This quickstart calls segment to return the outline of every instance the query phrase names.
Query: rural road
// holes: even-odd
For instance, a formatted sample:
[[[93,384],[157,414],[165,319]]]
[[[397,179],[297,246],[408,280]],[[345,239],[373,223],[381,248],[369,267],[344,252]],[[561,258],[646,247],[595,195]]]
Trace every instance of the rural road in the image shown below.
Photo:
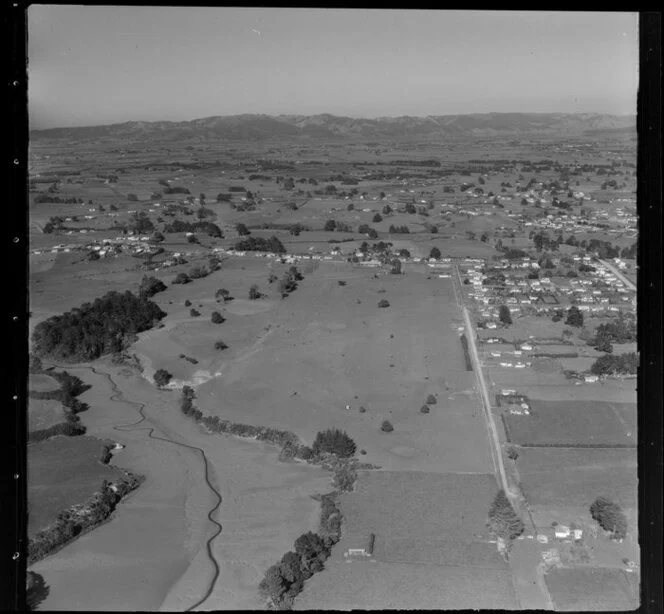
[[[87,369],[100,376],[107,378],[114,393],[109,397],[112,401],[126,404],[134,407],[141,417],[137,422],[114,426],[113,429],[119,431],[127,431],[144,430],[148,431],[148,437],[199,452],[204,464],[204,481],[216,498],[216,503],[208,512],[207,517],[216,529],[213,535],[206,542],[207,555],[214,569],[213,577],[206,592],[196,603],[185,610],[187,612],[194,610],[206,601],[212,593],[220,573],[220,566],[212,550],[212,543],[222,531],[222,525],[213,518],[222,502],[222,497],[210,480],[210,467],[208,459],[205,453],[201,448],[182,443],[171,439],[154,435],[154,427],[147,426],[136,429],[137,426],[148,419],[144,412],[145,404],[127,400],[109,373],[97,370],[93,367],[83,366],[73,367],[69,365],[53,365],[58,368],[77,369]]]
[[[483,403],[484,411],[491,442],[492,455],[494,462],[494,466],[499,474],[502,486],[506,494],[510,497],[510,492],[507,485],[507,480],[503,461],[498,433],[491,409],[491,404],[489,395],[477,349],[474,332],[468,311],[463,302],[463,295],[460,287],[459,293],[466,331],[475,372]],[[459,266],[455,266],[459,283],[462,283],[458,267]]]
[[[606,267],[610,270],[631,290],[636,291],[637,289],[635,285],[626,277],[619,271],[619,269],[605,260],[598,260]]]

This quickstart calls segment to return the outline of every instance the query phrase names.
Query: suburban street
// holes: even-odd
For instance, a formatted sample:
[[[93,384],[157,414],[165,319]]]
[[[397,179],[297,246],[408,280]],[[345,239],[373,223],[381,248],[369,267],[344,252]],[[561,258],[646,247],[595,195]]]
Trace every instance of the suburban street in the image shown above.
[[[626,277],[619,271],[619,269],[604,259],[599,261],[610,270],[631,290],[636,291],[637,289],[635,285]]]

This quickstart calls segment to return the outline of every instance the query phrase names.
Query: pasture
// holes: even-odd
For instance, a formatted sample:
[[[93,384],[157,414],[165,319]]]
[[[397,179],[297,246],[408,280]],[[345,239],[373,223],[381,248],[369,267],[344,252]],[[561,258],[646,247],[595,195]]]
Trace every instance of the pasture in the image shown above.
[[[203,359],[196,368],[217,375],[197,388],[198,404],[201,410],[233,421],[284,428],[298,433],[305,441],[312,442],[318,430],[334,427],[346,430],[367,453],[366,460],[388,469],[408,469],[445,472],[464,471],[480,473],[492,471],[487,435],[474,385],[473,373],[467,373],[456,329],[461,323],[450,280],[428,279],[420,274],[374,276],[374,272],[342,263],[324,263],[306,275],[296,291],[285,300],[274,297],[275,291],[264,281],[269,269],[249,264],[242,270],[225,264],[216,277],[238,297],[254,282],[271,295],[268,299],[243,302],[239,299],[227,305],[228,321],[214,329],[230,348],[212,358],[192,345],[214,343],[206,312],[182,334],[167,319],[165,328],[147,332],[135,347],[156,367],[173,368],[173,374],[192,373],[192,367],[176,358],[180,352]],[[213,289],[204,279],[176,292],[190,292],[194,305],[198,304],[197,287],[205,287],[206,303],[214,307]],[[427,415],[418,412],[429,394],[437,395],[438,402]],[[389,435],[378,429],[385,418],[396,427]],[[376,303],[386,297],[392,307],[380,310]],[[158,296],[160,304],[171,296],[171,288]]]
[[[28,445],[28,534],[32,535],[55,522],[60,511],[74,504],[82,503],[100,489],[103,479],[112,480],[122,474],[119,470],[101,463],[100,458],[104,442],[98,439],[86,436],[70,437],[59,436],[43,442]]]
[[[545,575],[546,584],[557,611],[624,611],[636,609],[639,605],[639,599],[634,593],[631,582],[624,571],[620,569],[604,568],[588,568],[581,567],[557,569]]]
[[[62,405],[59,401],[50,399],[28,399],[28,431],[31,432],[48,428],[66,421],[66,412]]]
[[[515,444],[540,446],[553,445],[580,446],[588,445],[599,446],[636,446],[636,430],[635,425],[636,405],[601,402],[574,403],[532,400],[533,414],[529,416],[507,415],[505,419],[509,428],[510,440]]]
[[[531,507],[546,509],[565,507],[578,507],[587,509],[596,497],[602,495],[607,496],[618,503],[624,509],[636,509],[638,480],[637,471],[637,455],[635,449],[594,449],[524,448],[519,450],[517,465],[523,490]]]
[[[54,391],[60,388],[59,382],[47,374],[37,374],[31,373],[28,377],[28,391],[45,392]]]

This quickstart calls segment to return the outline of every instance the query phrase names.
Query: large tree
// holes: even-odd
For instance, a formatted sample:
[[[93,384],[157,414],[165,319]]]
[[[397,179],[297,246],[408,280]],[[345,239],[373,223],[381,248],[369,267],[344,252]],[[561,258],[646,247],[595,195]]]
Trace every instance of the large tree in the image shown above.
[[[604,530],[610,532],[615,539],[622,539],[626,536],[627,530],[627,520],[619,505],[612,501],[606,497],[600,496],[590,505],[590,513],[593,519],[597,521]]]
[[[506,326],[512,325],[512,320],[511,313],[509,307],[505,305],[501,305],[499,311],[499,318],[502,323]]]

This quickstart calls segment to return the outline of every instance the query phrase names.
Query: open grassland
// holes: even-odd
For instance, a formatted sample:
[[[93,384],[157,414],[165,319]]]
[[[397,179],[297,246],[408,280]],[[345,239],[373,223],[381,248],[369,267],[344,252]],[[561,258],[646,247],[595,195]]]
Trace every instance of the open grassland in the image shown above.
[[[489,507],[498,489],[494,475],[410,472],[377,471],[362,473],[354,492],[343,496],[342,505],[345,520],[344,535],[360,537],[372,532],[376,534],[378,543],[385,538],[414,539],[450,539],[470,542],[487,536],[486,520]]]
[[[270,292],[270,300],[250,301],[236,300],[227,305],[228,321],[214,329],[230,348],[213,358],[205,353],[214,340],[206,314],[180,334],[167,318],[165,328],[148,332],[135,347],[157,368],[173,366],[175,376],[192,367],[174,366],[180,352],[205,359],[195,368],[220,375],[198,386],[198,405],[202,411],[234,421],[292,430],[310,443],[318,430],[334,427],[346,430],[367,453],[366,459],[389,469],[409,469],[433,471],[487,472],[492,470],[486,431],[472,377],[466,370],[457,330],[460,320],[450,282],[418,275],[372,277],[374,272],[331,262],[308,274],[294,293],[282,302],[265,281],[258,286]],[[224,268],[217,274],[234,295],[241,296],[255,279],[253,267],[243,270]],[[438,396],[428,415],[419,412],[429,393]],[[396,427],[393,433],[382,433],[378,427],[386,418]],[[392,306],[381,310],[377,304],[384,297]],[[182,291],[194,292],[198,284],[191,284]],[[212,288],[205,292],[213,306]],[[347,286],[340,286],[337,280],[346,280]],[[207,346],[199,351],[193,343]],[[168,290],[159,300],[169,299]]]
[[[546,584],[557,611],[623,611],[637,609],[639,602],[624,571],[617,569],[595,568],[567,568],[551,571],[545,577]]]
[[[327,610],[376,609],[492,609],[519,609],[513,589],[509,570],[493,570],[464,567],[441,567],[433,565],[414,565],[391,563],[356,561],[349,563],[331,558],[326,564],[327,569],[316,575],[306,583],[304,591],[295,602],[294,610],[323,609]]]
[[[637,378],[622,380],[607,380],[601,383],[584,384],[584,383],[576,384],[562,378],[562,382],[555,384],[524,385],[515,379],[513,387],[517,387],[520,393],[527,395],[531,399],[539,399],[545,401],[576,402],[591,401],[630,404],[636,403],[637,393],[636,388]]]
[[[523,490],[531,507],[552,508],[560,506],[575,506],[587,509],[596,497],[602,495],[608,496],[624,509],[635,508],[637,504],[637,491],[638,483],[636,449],[583,449],[525,448],[520,450],[517,465]]]
[[[58,390],[60,388],[60,384],[53,378],[45,374],[29,374],[28,379],[28,390],[38,392],[46,392]]]
[[[53,523],[60,511],[74,504],[83,502],[99,489],[104,478],[110,480],[122,474],[118,470],[100,462],[103,443],[98,439],[86,436],[72,437],[58,437],[28,446],[28,533],[31,535]]]
[[[540,446],[553,445],[582,446],[586,445],[599,446],[636,446],[636,431],[635,427],[636,407],[604,402],[586,402],[582,404],[565,402],[541,401],[532,402],[533,414],[529,416],[506,415],[505,420],[509,429],[510,440],[515,444]]]
[[[59,401],[50,399],[28,399],[28,432],[46,429],[57,424],[65,422],[66,418],[66,414],[62,405]]]

